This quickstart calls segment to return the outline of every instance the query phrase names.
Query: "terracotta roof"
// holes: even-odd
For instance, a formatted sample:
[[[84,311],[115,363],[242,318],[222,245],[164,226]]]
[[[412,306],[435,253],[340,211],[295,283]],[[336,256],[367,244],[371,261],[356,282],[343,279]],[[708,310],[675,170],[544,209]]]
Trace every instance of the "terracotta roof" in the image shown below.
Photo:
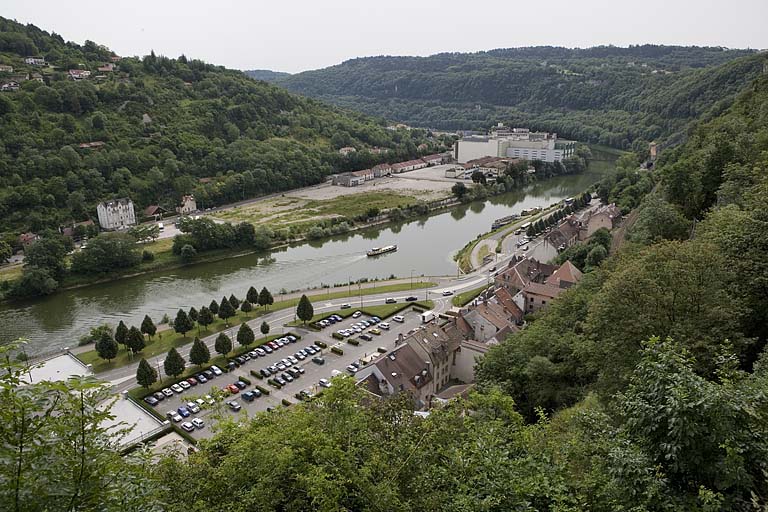
[[[530,283],[524,288],[523,292],[527,294],[534,294],[546,297],[553,299],[559,296],[565,289],[551,284]]]
[[[560,283],[576,284],[582,277],[582,272],[571,263],[570,260],[566,260],[559,269],[554,272],[547,280],[546,283],[562,287],[564,286]]]
[[[395,392],[419,389],[432,380],[431,372],[427,371],[425,359],[419,355],[410,344],[406,343],[401,345],[389,353],[380,358],[374,363],[376,367],[382,374]]]
[[[517,321],[523,321],[524,313],[514,301],[512,296],[509,291],[503,288],[499,288],[494,293],[495,297],[508,315],[512,316]]]

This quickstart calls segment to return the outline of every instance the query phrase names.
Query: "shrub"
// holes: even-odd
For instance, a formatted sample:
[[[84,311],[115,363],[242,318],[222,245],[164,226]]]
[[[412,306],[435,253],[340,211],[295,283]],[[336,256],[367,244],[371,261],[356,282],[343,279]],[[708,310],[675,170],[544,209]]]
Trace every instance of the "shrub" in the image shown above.
[[[382,347],[378,347],[377,350],[380,353],[386,353],[387,351],[386,349]]]
[[[344,340],[344,336],[343,336],[337,332],[334,332],[330,335],[335,339],[340,340]]]
[[[252,382],[247,378],[243,376],[238,376],[238,379],[243,382],[247,385],[252,385]]]
[[[142,261],[146,262],[150,262],[155,260],[155,255],[153,252],[146,250],[145,249],[142,253]]]
[[[331,350],[332,353],[339,355],[343,355],[344,353],[344,351],[340,348],[336,347],[332,347]]]
[[[270,391],[268,389],[261,386],[257,384],[255,387],[257,389],[263,394],[265,395],[269,395],[270,393]]]
[[[347,343],[354,346],[359,346],[360,342],[358,339],[349,339],[348,341],[347,339]]]
[[[268,381],[267,381],[269,384],[277,389],[281,389],[282,386],[276,381],[273,379],[268,379]]]
[[[314,344],[318,346],[323,349],[327,348],[327,344],[321,341],[316,341]]]
[[[292,404],[292,402],[291,402],[286,399],[282,399],[281,401],[282,405],[287,406],[291,406]]]
[[[255,377],[261,380],[263,380],[263,376],[259,373],[258,373],[254,370],[250,370],[250,374]]]

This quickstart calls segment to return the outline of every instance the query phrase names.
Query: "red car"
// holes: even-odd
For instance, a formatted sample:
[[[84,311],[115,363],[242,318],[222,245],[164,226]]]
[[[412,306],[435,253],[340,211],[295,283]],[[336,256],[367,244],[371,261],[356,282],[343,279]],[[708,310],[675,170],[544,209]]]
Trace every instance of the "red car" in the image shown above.
[[[198,382],[195,378],[191,377],[187,379],[187,381],[191,386],[195,386],[199,383]]]
[[[229,384],[231,385],[226,386],[225,390],[227,390],[231,392],[232,394],[236,394],[240,392],[239,388],[235,385],[233,384]]]

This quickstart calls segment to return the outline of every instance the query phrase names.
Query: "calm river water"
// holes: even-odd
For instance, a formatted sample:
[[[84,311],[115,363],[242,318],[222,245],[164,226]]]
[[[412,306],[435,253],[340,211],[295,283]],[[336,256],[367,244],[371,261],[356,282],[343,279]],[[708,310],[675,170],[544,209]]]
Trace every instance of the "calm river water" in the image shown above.
[[[425,218],[316,242],[303,244],[266,254],[252,255],[140,276],[105,284],[67,291],[30,303],[0,306],[0,344],[23,336],[29,339],[28,354],[77,345],[77,339],[92,327],[106,322],[114,325],[121,320],[138,326],[146,313],[158,322],[165,312],[172,316],[180,308],[198,307],[233,293],[242,299],[249,286],[268,287],[276,297],[279,289],[293,290],[326,284],[345,283],[350,279],[397,276],[450,275],[457,271],[452,255],[476,236],[489,230],[493,220],[531,207],[546,206],[583,191],[613,169],[613,161],[595,160],[584,174],[558,177],[530,185],[526,189],[455,208]],[[370,247],[396,244],[399,251],[377,258],[367,258],[365,253]],[[274,258],[274,264],[256,264],[266,256]]]

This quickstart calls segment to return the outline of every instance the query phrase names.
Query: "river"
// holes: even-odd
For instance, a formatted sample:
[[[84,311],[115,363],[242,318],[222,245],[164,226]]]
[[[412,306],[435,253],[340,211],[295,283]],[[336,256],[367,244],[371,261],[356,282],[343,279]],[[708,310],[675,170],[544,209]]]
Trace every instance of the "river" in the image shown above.
[[[30,341],[25,350],[31,354],[77,345],[77,340],[92,327],[105,323],[116,325],[121,319],[128,325],[139,325],[146,313],[157,323],[166,312],[172,317],[179,308],[199,307],[233,293],[242,300],[249,286],[268,287],[276,298],[280,289],[292,290],[328,284],[346,283],[351,279],[397,276],[450,275],[458,271],[452,255],[476,236],[489,230],[494,219],[517,213],[524,209],[547,206],[583,191],[613,169],[613,160],[593,160],[586,172],[578,175],[557,177],[532,184],[524,189],[439,212],[431,216],[315,242],[306,243],[265,254],[255,254],[144,275],[62,292],[29,303],[0,306],[0,344],[24,336]],[[375,258],[367,258],[364,252],[372,247],[396,244],[399,251]],[[266,255],[274,259],[273,263],[263,264]]]

